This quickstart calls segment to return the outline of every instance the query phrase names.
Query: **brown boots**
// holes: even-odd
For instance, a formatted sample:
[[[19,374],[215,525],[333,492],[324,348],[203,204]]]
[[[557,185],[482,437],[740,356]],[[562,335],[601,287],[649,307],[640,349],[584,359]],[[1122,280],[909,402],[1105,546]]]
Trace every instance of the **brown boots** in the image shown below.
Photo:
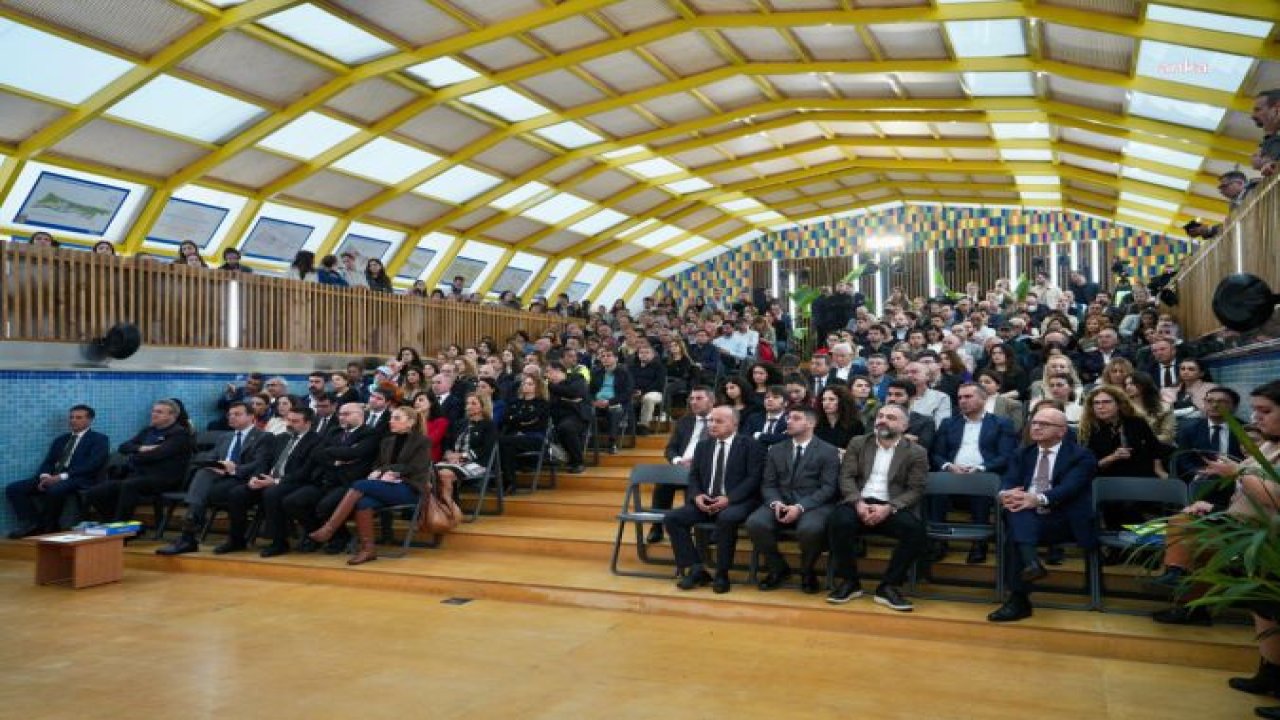
[[[348,490],[327,521],[317,530],[307,536],[316,543],[327,543],[338,530],[342,528],[348,517],[352,514],[359,499],[363,496],[361,492],[353,490]]]
[[[356,531],[359,545],[356,553],[347,561],[347,565],[357,565],[369,562],[377,559],[374,532],[374,518],[372,509],[356,510],[355,515]]]

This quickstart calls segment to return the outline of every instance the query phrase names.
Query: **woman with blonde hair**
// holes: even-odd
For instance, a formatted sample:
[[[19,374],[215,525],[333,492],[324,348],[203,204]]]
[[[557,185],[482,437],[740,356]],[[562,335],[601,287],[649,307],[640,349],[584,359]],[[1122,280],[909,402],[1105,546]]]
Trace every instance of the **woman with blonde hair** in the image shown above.
[[[492,420],[492,407],[485,396],[473,392],[466,395],[465,420],[451,426],[445,442],[446,449],[442,462],[436,464],[436,469],[442,481],[451,480],[452,486],[456,488],[462,480],[481,477],[487,472],[489,459],[496,442],[497,435]]]
[[[1041,379],[1032,383],[1029,390],[1030,398],[1033,401],[1047,397],[1046,382],[1051,376],[1064,374],[1068,376],[1074,392],[1077,396],[1083,391],[1083,384],[1075,367],[1070,358],[1063,354],[1056,354],[1048,357],[1044,364]]]
[[[1097,381],[1096,385],[1111,385],[1117,387],[1124,387],[1127,378],[1134,373],[1135,369],[1131,361],[1123,357],[1115,357],[1105,366]]]

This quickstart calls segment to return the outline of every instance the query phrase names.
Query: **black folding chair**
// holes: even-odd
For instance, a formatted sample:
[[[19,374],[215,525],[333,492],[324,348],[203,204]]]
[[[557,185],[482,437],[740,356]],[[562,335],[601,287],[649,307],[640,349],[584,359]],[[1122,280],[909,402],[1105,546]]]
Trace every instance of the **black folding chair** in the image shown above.
[[[674,561],[660,561],[650,557],[645,536],[645,526],[662,522],[667,510],[650,508],[644,504],[645,487],[664,485],[683,487],[687,485],[687,469],[683,466],[666,464],[662,465],[637,465],[632,468],[620,512],[617,516],[618,525],[612,552],[610,569],[613,574],[623,576],[662,578],[671,577],[672,573],[665,574],[632,570],[619,569],[619,558],[624,532],[628,524],[633,524],[635,529],[637,556],[644,564],[674,564]]]
[[[555,424],[553,420],[549,420],[544,435],[542,444],[539,449],[516,453],[517,464],[524,463],[532,463],[534,467],[534,475],[530,490],[535,493],[539,488],[541,473],[544,467],[548,468],[550,476],[548,487],[554,489],[558,484],[557,470],[562,463],[551,455],[551,444],[554,440]]]
[[[1175,478],[1162,479],[1155,477],[1100,477],[1095,479],[1093,486],[1093,498],[1095,521],[1098,525],[1098,549],[1091,567],[1092,577],[1093,602],[1096,609],[1105,612],[1104,599],[1104,576],[1102,571],[1101,548],[1113,548],[1124,552],[1148,543],[1133,536],[1120,528],[1103,528],[1101,524],[1101,508],[1108,503],[1141,503],[1158,504],[1170,513],[1176,512],[1188,504],[1187,486]],[[1165,540],[1161,537],[1147,542],[1162,548]],[[1116,610],[1127,614],[1146,614],[1136,611]]]
[[[952,497],[976,498],[981,497],[993,500],[993,512],[999,512],[999,505],[994,505],[1001,483],[1000,475],[993,473],[976,473],[964,474],[945,472],[930,472],[927,477],[923,504],[927,507],[934,502],[949,503]],[[927,536],[931,541],[980,542],[995,542],[998,548],[1003,540],[1000,522],[982,523],[939,521],[926,521]],[[953,593],[918,593],[916,586],[916,577],[912,578],[912,590],[921,597],[972,602],[985,602],[974,597]],[[995,601],[1000,602],[1004,593],[1004,580],[1001,568],[998,562],[995,571]]]
[[[441,545],[442,535],[435,534],[430,542],[421,542],[414,546],[413,539],[422,511],[422,501],[420,497],[416,502],[387,506],[378,510],[381,532],[379,542],[385,545],[397,544],[394,537],[394,521],[397,514],[408,521],[404,539],[397,550],[381,553],[379,557],[400,558],[406,556],[410,547],[436,548]],[[433,465],[428,471],[427,489],[435,486],[437,478]]]
[[[455,491],[460,497],[462,490],[473,487],[477,489],[477,499],[475,505],[466,522],[475,522],[481,514],[491,514],[502,515],[505,510],[505,492],[501,482],[499,453],[495,442],[485,466],[485,473],[481,475],[458,478]],[[491,485],[496,483],[496,489],[495,495],[497,502],[496,512],[491,513],[485,512],[483,507]]]

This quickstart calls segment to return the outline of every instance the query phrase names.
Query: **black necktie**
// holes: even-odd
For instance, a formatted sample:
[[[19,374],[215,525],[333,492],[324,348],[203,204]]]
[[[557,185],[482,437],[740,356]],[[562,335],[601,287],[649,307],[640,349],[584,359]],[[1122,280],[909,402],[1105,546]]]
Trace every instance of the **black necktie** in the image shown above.
[[[797,472],[803,457],[804,447],[798,444],[795,448],[795,452],[791,469],[790,478],[793,484],[795,479]]]
[[[713,470],[712,490],[711,495],[717,497],[724,494],[725,482],[724,482],[726,458],[726,449],[725,442],[722,440],[718,442],[718,447],[715,458],[715,467]]]
[[[1220,425],[1213,425],[1211,429],[1211,444],[1214,450],[1220,452],[1222,451],[1221,441],[1222,433],[1221,434],[1222,426]]]
[[[1163,388],[1169,388],[1174,387],[1176,384],[1173,371],[1171,365],[1164,366],[1163,379]]]
[[[341,437],[340,444],[344,446],[348,445],[351,435],[351,431],[345,429]]]
[[[54,474],[59,474],[65,471],[70,464],[74,452],[79,440],[79,436],[73,434],[67,442],[61,455],[54,467]]]
[[[271,474],[274,477],[281,477],[284,473],[289,457],[302,437],[301,435],[293,435],[289,442],[274,465]]]

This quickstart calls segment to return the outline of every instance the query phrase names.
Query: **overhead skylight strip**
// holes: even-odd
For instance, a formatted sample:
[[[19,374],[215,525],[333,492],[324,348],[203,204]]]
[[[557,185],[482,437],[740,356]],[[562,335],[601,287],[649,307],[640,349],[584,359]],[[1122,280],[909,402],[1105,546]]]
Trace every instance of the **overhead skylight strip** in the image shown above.
[[[1146,20],[1150,22],[1164,22],[1199,29],[1210,28],[1216,31],[1231,33],[1262,39],[1268,38],[1275,24],[1266,21],[1168,6],[1151,3],[1146,8]]]
[[[502,183],[501,178],[463,165],[456,165],[417,186],[413,191],[419,194],[457,204],[464,203]]]
[[[73,104],[80,104],[134,67],[133,63],[114,56],[4,18],[0,18],[0,57],[5,58],[0,64],[0,83],[44,97]]]
[[[259,24],[349,65],[358,64],[396,52],[396,47],[359,27],[311,4],[301,4],[260,19]]]
[[[433,88],[440,88],[479,78],[481,74],[459,61],[451,57],[444,56],[406,68],[405,72],[420,79]]]
[[[504,86],[499,86],[461,97],[462,101],[486,111],[508,122],[520,122],[551,113],[548,108]]]
[[[1135,67],[1135,74],[1146,77],[1231,93],[1236,93],[1254,65],[1255,58],[1144,39],[1141,44]]]
[[[305,114],[268,136],[258,143],[262,147],[306,160],[310,160],[360,131],[360,128],[313,111]]]
[[[120,118],[168,132],[206,142],[217,142],[264,114],[265,110],[258,106],[169,75],[159,75],[131,93],[105,111],[105,115]]]
[[[332,166],[386,185],[394,185],[442,160],[441,157],[385,137],[378,137],[336,161]]]
[[[954,54],[960,58],[1023,56],[1027,54],[1027,47],[1023,32],[1022,20],[1016,19],[998,19],[994,20],[948,21],[944,23]]]

